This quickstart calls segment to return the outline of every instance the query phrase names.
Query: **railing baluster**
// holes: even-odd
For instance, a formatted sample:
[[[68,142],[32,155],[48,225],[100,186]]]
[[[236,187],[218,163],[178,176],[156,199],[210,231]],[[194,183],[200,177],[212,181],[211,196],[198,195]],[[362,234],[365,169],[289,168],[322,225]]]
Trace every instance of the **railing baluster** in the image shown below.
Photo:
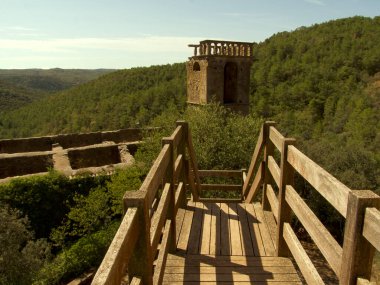
[[[149,211],[148,196],[145,191],[135,191],[133,192],[126,192],[123,199],[124,201],[124,210],[128,209],[130,207],[137,207],[138,209],[137,216],[138,214],[138,221],[141,226],[140,229],[139,237],[136,244],[134,252],[130,261],[128,265],[128,273],[130,280],[135,276],[140,276],[144,284],[149,285],[153,285],[153,260],[151,244],[150,233],[150,225],[151,227]]]
[[[277,227],[276,244],[276,256],[288,256],[289,252],[286,242],[283,236],[283,229],[284,223],[290,223],[291,219],[291,210],[289,206],[285,200],[286,185],[294,185],[294,170],[290,164],[287,161],[288,146],[295,144],[295,139],[290,138],[286,138],[282,141],[281,154],[280,177],[278,200]]]
[[[380,208],[380,197],[373,192],[368,190],[358,190],[349,192],[348,200],[343,247],[342,259],[339,284],[347,284],[352,285],[356,284],[356,281],[359,276],[368,279],[370,279],[374,250],[375,250],[368,240],[363,237],[362,232],[364,221],[365,209],[368,207],[375,207]]]
[[[271,177],[270,172],[268,168],[268,162],[269,156],[273,156],[274,150],[274,144],[270,141],[269,136],[269,130],[271,126],[275,126],[276,122],[265,122],[264,125],[263,133],[264,145],[264,161],[265,165],[264,170],[264,183],[262,197],[262,206],[263,210],[270,210],[270,207],[269,202],[267,198],[266,192],[267,184],[270,184],[271,180]]]

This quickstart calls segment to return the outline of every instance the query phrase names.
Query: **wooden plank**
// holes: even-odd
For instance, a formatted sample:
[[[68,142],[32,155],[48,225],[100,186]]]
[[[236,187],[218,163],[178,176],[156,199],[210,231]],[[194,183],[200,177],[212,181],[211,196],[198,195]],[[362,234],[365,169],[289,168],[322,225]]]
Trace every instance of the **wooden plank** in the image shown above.
[[[246,180],[244,182],[243,189],[242,191],[244,194],[245,195],[249,188],[248,186],[249,186],[250,181],[252,178],[254,169],[258,160],[259,155],[264,146],[263,141],[264,135],[263,137],[264,127],[262,126],[259,134],[252,158],[249,167]]]
[[[259,167],[257,171],[256,175],[249,190],[249,192],[244,194],[246,197],[245,202],[248,203],[252,203],[252,202],[258,193],[263,181],[264,177],[264,172],[265,166],[264,162],[262,162]]]
[[[220,237],[221,249],[220,254],[223,255],[230,255],[231,251],[230,250],[231,247],[230,242],[230,231],[229,226],[230,228],[228,217],[228,205],[225,203],[221,203],[221,208],[220,213],[221,219],[220,230]]]
[[[219,184],[201,184],[201,187],[202,191],[225,191],[240,192],[241,190],[241,185],[237,185]]]
[[[280,183],[280,169],[273,156],[269,155],[268,158],[268,168],[274,181],[275,181],[278,187],[279,187]]]
[[[210,248],[209,253],[212,254],[220,254],[220,204],[218,203],[212,203],[211,227],[210,238]]]
[[[378,209],[374,208],[367,208],[365,212],[364,224],[363,229],[363,235],[379,252],[380,250],[380,212]]]
[[[162,227],[164,226],[167,215],[170,199],[170,184],[166,183],[163,191],[161,197],[157,210],[153,215],[151,225],[150,233],[151,239],[151,244],[154,252],[157,247],[162,231]]]
[[[203,226],[201,239],[200,252],[202,254],[209,254],[210,252],[210,245],[211,225],[211,215],[212,213],[210,204],[204,204],[204,211]]]
[[[177,181],[178,181],[180,175],[183,168],[183,160],[184,162],[183,155],[181,154],[179,154],[175,161],[174,166],[174,175],[173,173],[174,179],[172,180]]]
[[[296,274],[297,272],[293,266],[258,266],[254,267],[242,266],[236,265],[238,266],[222,267],[199,267],[195,266],[191,267],[177,266],[168,266],[166,269],[165,274],[194,274],[198,273],[203,274],[230,274],[233,270],[233,272],[237,272],[241,274],[262,274],[275,273]]]
[[[254,252],[256,256],[264,256],[266,255],[264,246],[256,215],[253,205],[254,204],[245,204],[245,208],[247,213],[247,217],[252,241]]]
[[[240,178],[241,176],[241,170],[199,170],[199,177],[233,177]]]
[[[169,248],[169,243],[171,232],[171,220],[166,220],[165,226],[161,243],[161,245],[156,265],[154,271],[153,280],[153,284],[157,285],[162,283],[163,278],[165,270],[166,261]]]
[[[248,282],[243,281],[239,282],[240,281],[234,281],[233,284],[238,285],[250,285],[248,284],[255,285],[302,285],[301,281],[297,282],[293,282],[287,281],[283,282],[275,281],[255,281],[257,282],[247,281]],[[191,285],[201,285],[199,284],[206,285],[231,285],[231,282],[227,281],[226,282],[218,281],[210,281],[199,283],[198,281],[190,282],[183,283],[183,281],[175,281],[169,280],[171,281],[165,281],[161,284],[176,285],[184,285],[182,284]]]
[[[148,199],[148,204],[151,205],[154,199],[158,189],[159,184],[160,184],[168,166],[170,161],[171,152],[170,151],[170,145],[165,144],[162,149],[148,173],[144,181],[139,190],[147,193]]]
[[[177,249],[181,251],[186,252],[187,250],[189,238],[193,219],[195,202],[189,201],[186,210],[184,220],[182,226],[181,231],[177,245]]]
[[[185,282],[193,281],[200,282],[216,281],[221,282],[236,282],[243,281],[247,282],[248,281],[252,282],[259,281],[300,281],[300,280],[297,274],[272,274],[274,273],[260,274],[244,275],[236,272],[232,272],[229,274],[184,274],[186,275],[180,274],[166,274],[164,277],[164,281],[169,281],[182,280]]]
[[[294,189],[292,186],[288,185],[286,189],[285,199],[306,230],[328,262],[336,274],[339,276],[342,254],[342,249],[340,246],[303,200]]]
[[[186,210],[182,208],[178,208],[178,209],[176,217],[176,227],[177,231],[176,232],[176,245],[178,244],[180,236],[180,232],[182,231],[182,226],[183,224],[186,211]]]
[[[297,237],[294,232],[289,223],[284,223],[283,236],[295,260],[307,283],[308,284],[325,284],[321,278],[314,265],[305,251]]]
[[[240,227],[240,235],[242,247],[242,254],[246,256],[252,256],[254,255],[254,251],[252,243],[250,231],[247,217],[247,213],[245,209],[245,204],[238,204],[236,205],[237,209],[237,212],[239,217]]]
[[[273,189],[272,186],[268,184],[267,187],[267,192],[266,192],[268,200],[272,210],[273,215],[277,222],[278,208],[278,201]]]
[[[176,214],[180,205],[181,202],[183,201],[185,193],[185,188],[183,182],[180,182],[175,192],[175,196],[174,213]]]
[[[274,126],[271,126],[269,129],[269,138],[277,149],[281,152],[282,150],[282,145],[285,138]]]
[[[295,170],[303,176],[325,199],[344,217],[346,217],[348,199],[348,195],[351,190],[346,186],[313,161],[301,152],[294,146],[288,146],[288,154],[287,161],[293,166]]]
[[[255,208],[256,218],[257,218],[260,231],[265,249],[265,252],[267,256],[273,256],[274,254],[274,246],[266,224],[265,221],[263,212],[262,208],[259,203],[254,203],[253,206]]]
[[[142,285],[142,281],[141,278],[137,277],[133,277],[132,282],[131,280],[130,285]]]
[[[125,274],[127,264],[132,254],[140,231],[139,224],[137,220],[137,208],[129,208],[124,216],[119,228],[113,239],[112,243],[108,249],[106,254],[93,279],[92,284],[120,284],[121,280]]]
[[[234,263],[242,261],[243,263],[240,265],[258,266],[262,265],[279,266],[292,266],[292,263],[289,258],[285,257],[269,256],[246,256],[240,255],[236,256],[230,255],[229,256],[225,255],[210,255],[212,254],[205,255],[201,255],[197,254],[193,255],[190,254],[186,255],[173,254],[169,254],[167,259],[171,264],[171,266],[181,266],[179,265],[175,265],[175,261],[184,261],[188,262],[195,261],[195,263],[201,261],[205,264],[214,265],[220,265],[221,260],[224,265],[225,261]]]
[[[199,253],[200,245],[200,240],[202,236],[203,208],[203,203],[199,202],[196,202],[195,206],[195,210],[192,225],[190,235],[188,243],[188,253],[191,254],[197,254]]]
[[[209,203],[239,203],[241,202],[241,198],[200,198],[199,200],[200,202]]]
[[[231,255],[241,255],[243,254],[241,240],[240,231],[239,218],[236,205],[237,204],[233,203],[228,205],[229,207],[229,215],[230,231],[231,251]]]
[[[269,211],[263,211],[264,216],[266,225],[267,225],[268,230],[272,241],[275,249],[276,249],[276,238],[277,224],[274,217],[273,212]]]

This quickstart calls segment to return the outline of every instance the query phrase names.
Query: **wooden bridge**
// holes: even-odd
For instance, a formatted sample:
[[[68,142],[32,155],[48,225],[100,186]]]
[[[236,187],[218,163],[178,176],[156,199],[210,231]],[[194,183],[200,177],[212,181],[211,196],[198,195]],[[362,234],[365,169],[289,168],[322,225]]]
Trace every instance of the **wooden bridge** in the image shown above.
[[[374,250],[380,250],[380,197],[368,190],[353,191],[344,185],[306,156],[294,146],[294,139],[285,138],[277,131],[273,122],[266,122],[261,130],[248,171],[240,170],[199,170],[193,147],[191,134],[187,122],[179,121],[173,135],[162,139],[162,149],[139,190],[126,193],[124,197],[125,216],[91,284],[303,284],[325,284],[302,246],[291,225],[292,216],[298,219],[339,279],[339,284],[369,284]],[[297,192],[293,182],[296,171],[300,175],[334,207],[345,219],[344,240],[342,246],[337,242]],[[231,179],[234,184],[210,184],[202,183],[206,177]],[[262,193],[257,203],[258,193]]]

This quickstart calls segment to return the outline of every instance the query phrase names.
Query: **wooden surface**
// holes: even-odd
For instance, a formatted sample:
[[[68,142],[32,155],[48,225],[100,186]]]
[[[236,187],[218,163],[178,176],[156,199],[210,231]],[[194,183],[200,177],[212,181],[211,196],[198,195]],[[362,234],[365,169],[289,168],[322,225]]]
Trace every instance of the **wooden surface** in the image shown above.
[[[363,235],[379,252],[380,250],[380,211],[375,208],[367,208],[365,214],[364,224],[363,229]]]
[[[286,258],[273,256],[274,252],[273,240],[265,222],[265,215],[259,203],[252,204],[234,203],[206,203],[189,201],[185,210],[180,208],[176,223],[181,225],[178,229],[179,233],[177,239],[177,252],[168,255],[162,284],[284,284],[302,284],[291,261]]]

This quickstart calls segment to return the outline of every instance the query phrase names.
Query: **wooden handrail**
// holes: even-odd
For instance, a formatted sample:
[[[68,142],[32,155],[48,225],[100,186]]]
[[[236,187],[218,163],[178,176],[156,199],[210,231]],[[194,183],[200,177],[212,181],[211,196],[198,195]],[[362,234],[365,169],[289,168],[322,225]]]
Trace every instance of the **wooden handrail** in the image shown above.
[[[166,263],[167,254],[175,248],[175,239],[176,235],[175,220],[178,209],[186,200],[186,190],[189,185],[194,201],[230,203],[240,202],[240,199],[211,198],[202,198],[202,191],[220,190],[225,191],[241,191],[246,203],[251,203],[262,188],[263,211],[272,211],[277,224],[275,233],[276,237],[275,244],[276,256],[286,256],[290,251],[308,283],[323,284],[322,280],[291,227],[291,213],[296,216],[313,240],[339,278],[340,284],[354,284],[358,281],[365,283],[369,277],[374,250],[380,250],[380,197],[370,191],[363,190],[357,191],[351,190],[300,151],[293,145],[295,140],[283,136],[275,127],[275,122],[267,122],[262,125],[248,172],[241,170],[199,170],[189,128],[187,122],[179,121],[172,135],[162,140],[162,149],[138,191],[128,192],[124,195],[125,216],[95,276],[92,284],[119,284],[127,270],[132,284],[161,284]],[[296,191],[293,181],[296,171],[315,188],[346,220],[343,246],[340,246],[302,198]],[[211,184],[201,184],[201,177],[241,178],[241,185]],[[279,150],[281,157],[280,166],[274,159],[275,148]],[[278,194],[274,191],[278,185]],[[154,268],[153,263],[157,255]]]
[[[361,276],[361,282],[369,277],[373,252],[380,249],[380,243],[378,238],[380,231],[380,197],[370,191],[354,191],[350,189],[300,151],[294,145],[294,139],[285,138],[275,127],[275,122],[266,122],[261,129],[260,133],[246,179],[244,180],[243,191],[246,203],[252,202],[263,185],[263,192],[262,201],[264,210],[271,210],[277,222],[276,253],[280,256],[286,256],[289,249],[292,253],[306,280],[312,284],[323,284],[322,280],[307,256],[290,225],[291,213],[295,214],[324,256],[340,280],[340,284],[356,284],[357,277]],[[295,170],[306,180],[346,219],[346,223],[343,247],[341,247],[315,215],[306,203],[299,195],[293,187],[293,179]],[[281,153],[281,166],[277,164],[273,156],[275,147]],[[259,161],[258,157],[262,149],[264,149],[264,158],[254,176],[254,169]],[[276,184],[279,188],[279,194],[275,193],[271,185]],[[252,186],[247,190],[252,177],[255,177]]]

